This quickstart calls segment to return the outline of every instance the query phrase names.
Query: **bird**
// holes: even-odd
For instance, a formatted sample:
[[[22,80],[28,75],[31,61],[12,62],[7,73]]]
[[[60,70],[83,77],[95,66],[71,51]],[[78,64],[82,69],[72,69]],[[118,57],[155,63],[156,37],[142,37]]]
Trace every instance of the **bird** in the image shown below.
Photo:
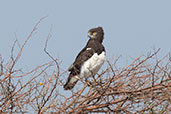
[[[95,27],[97,28],[93,28],[88,31],[88,35],[89,39],[86,45],[79,53],[76,57],[75,61],[73,63],[69,68],[68,71],[70,72],[66,82],[64,85],[64,90],[71,90],[75,85],[78,81],[79,80],[83,78],[87,79],[88,77],[93,76],[96,74],[104,63],[106,59],[106,54],[104,46],[102,44],[104,37],[104,32],[102,27]]]

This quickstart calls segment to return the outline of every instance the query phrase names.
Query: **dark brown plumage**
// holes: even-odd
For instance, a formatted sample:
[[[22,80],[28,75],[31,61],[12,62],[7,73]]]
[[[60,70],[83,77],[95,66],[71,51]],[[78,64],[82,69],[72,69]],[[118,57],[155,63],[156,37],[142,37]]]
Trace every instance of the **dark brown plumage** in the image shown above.
[[[74,62],[69,68],[70,69],[68,69],[70,73],[66,83],[64,86],[65,91],[66,90],[69,90],[73,88],[79,79],[80,77],[81,69],[82,65],[96,53],[99,55],[100,54],[103,52],[105,52],[105,50],[102,44],[103,40],[104,33],[102,27],[97,27],[99,28],[94,28],[89,30],[88,35],[89,39],[90,38],[87,44],[80,52],[77,56]]]

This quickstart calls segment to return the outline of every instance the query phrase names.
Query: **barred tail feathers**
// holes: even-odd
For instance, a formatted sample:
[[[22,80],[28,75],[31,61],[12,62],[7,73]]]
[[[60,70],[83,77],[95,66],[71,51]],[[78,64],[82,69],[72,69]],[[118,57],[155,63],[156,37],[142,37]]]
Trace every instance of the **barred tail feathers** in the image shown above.
[[[64,86],[65,91],[66,90],[70,90],[74,87],[78,80],[77,75],[73,76],[74,75],[70,74],[65,85]]]

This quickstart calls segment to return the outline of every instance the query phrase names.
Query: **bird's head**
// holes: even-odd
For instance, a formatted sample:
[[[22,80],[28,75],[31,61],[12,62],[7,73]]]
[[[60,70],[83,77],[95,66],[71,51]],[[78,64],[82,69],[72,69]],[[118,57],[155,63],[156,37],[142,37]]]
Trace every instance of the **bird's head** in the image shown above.
[[[101,43],[103,40],[104,33],[102,27],[96,27],[98,28],[93,28],[88,31],[88,37],[91,39],[96,39],[100,41]]]

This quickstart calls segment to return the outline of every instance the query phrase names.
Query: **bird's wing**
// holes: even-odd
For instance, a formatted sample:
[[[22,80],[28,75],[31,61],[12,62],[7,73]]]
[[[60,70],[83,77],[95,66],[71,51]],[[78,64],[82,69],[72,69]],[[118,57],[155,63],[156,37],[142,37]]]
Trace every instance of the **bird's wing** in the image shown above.
[[[75,75],[80,73],[80,69],[82,64],[91,57],[92,57],[95,51],[93,49],[89,48],[85,48],[87,47],[83,48],[79,54],[77,56],[74,62],[69,68],[68,70],[73,74],[75,74]]]

